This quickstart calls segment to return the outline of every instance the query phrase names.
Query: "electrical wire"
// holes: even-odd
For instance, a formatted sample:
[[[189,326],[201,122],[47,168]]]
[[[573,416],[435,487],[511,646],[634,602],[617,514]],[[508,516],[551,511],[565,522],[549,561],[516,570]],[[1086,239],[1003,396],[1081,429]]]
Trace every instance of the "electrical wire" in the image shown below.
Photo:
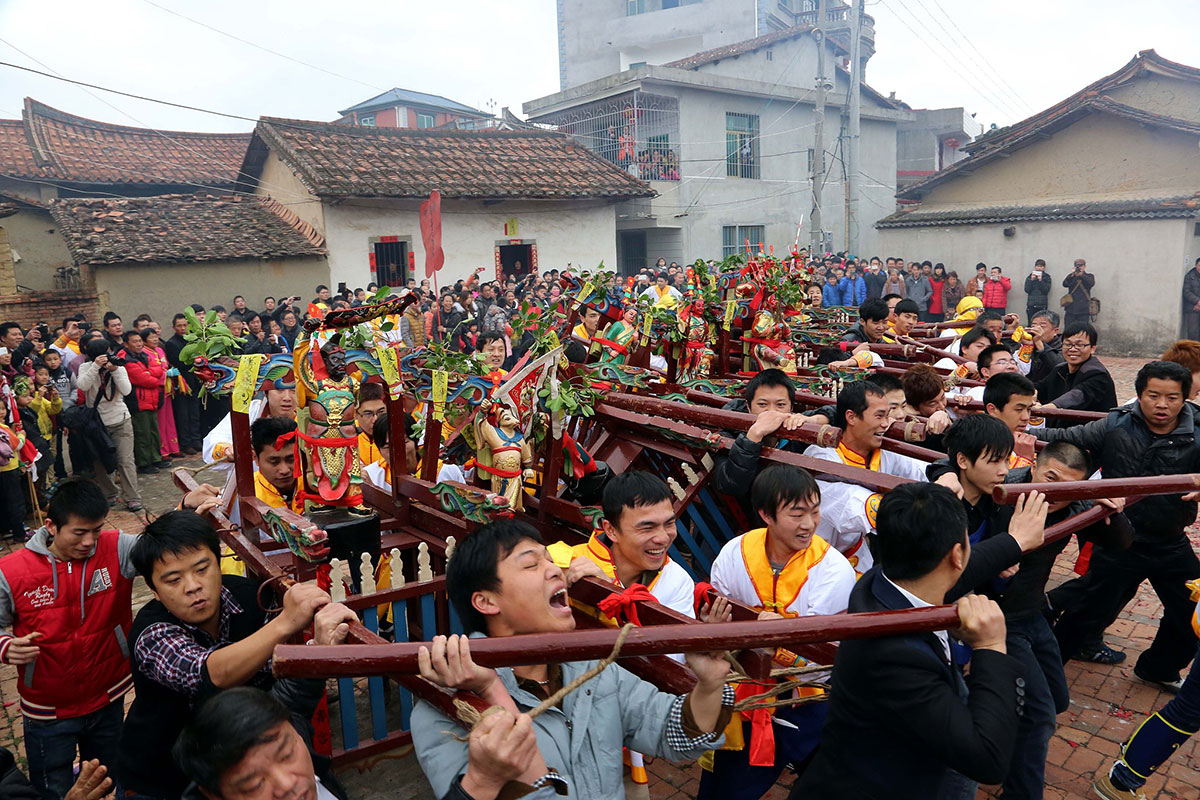
[[[990,69],[1003,86],[1007,88],[1010,94],[1024,106],[1030,109],[1036,108],[1017,92],[1017,90],[1004,77],[1002,73],[995,67],[982,51],[965,33],[941,4],[939,0],[932,0],[945,18],[959,34],[963,40],[973,48],[982,60]]]
[[[145,131],[156,135],[201,159],[221,168],[221,173],[207,173],[213,175],[225,175],[226,164],[197,149],[190,147],[178,139],[172,137],[161,131],[149,127],[144,122],[85,88],[85,92],[96,99],[142,126]],[[53,73],[58,74],[52,67],[8,41],[0,37],[0,41],[22,55]],[[278,191],[284,194],[288,193],[285,188],[265,184],[261,184],[269,191]],[[183,182],[188,185],[195,185],[201,188],[215,188],[189,182]]]
[[[1028,110],[1028,103],[1014,96],[976,59],[965,48],[955,37],[938,16],[919,0],[913,0],[915,6],[925,13],[941,30],[945,35],[947,42],[958,48],[959,55],[965,61],[970,61],[973,69],[977,71],[977,75],[981,76],[988,81],[992,88],[998,92],[997,96],[1002,98],[1013,107],[1023,114]],[[1010,97],[1016,100],[1015,105],[1010,101]],[[916,13],[909,9],[912,14]]]
[[[365,82],[351,76],[343,75],[269,48],[225,31],[176,11],[151,0],[142,0],[147,4],[167,13],[243,44],[283,59],[338,78],[360,84],[360,85],[383,92],[389,91],[391,87],[382,87]]]
[[[979,86],[968,80],[960,71],[959,66],[952,63],[949,59],[935,43],[931,43],[914,28],[898,11],[892,4],[891,0],[882,0],[883,4],[892,10],[896,19],[908,29],[913,36],[949,68],[951,72],[973,92],[986,102],[1006,113],[1015,113],[1006,108],[1003,99],[999,100],[994,99]],[[914,18],[917,25],[921,25],[920,21]],[[1020,116],[1020,112],[1016,111],[1017,115]]]

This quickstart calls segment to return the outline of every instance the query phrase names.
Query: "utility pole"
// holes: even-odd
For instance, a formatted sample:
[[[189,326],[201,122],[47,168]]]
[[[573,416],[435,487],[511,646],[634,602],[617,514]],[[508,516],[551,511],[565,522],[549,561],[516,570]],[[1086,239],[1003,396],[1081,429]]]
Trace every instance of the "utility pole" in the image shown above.
[[[863,79],[863,71],[861,47],[861,29],[864,10],[864,0],[851,0],[851,70],[848,107],[848,133],[846,145],[847,177],[846,189],[847,195],[846,250],[859,256],[859,204],[861,187],[860,172],[860,132],[861,86]]]
[[[810,254],[814,257],[824,252],[821,200],[822,186],[825,179],[824,127],[825,105],[828,84],[825,73],[826,46],[825,39],[826,13],[826,0],[817,0],[817,22],[813,33],[818,49],[817,53],[818,73],[816,83],[817,96],[814,111],[815,119],[813,153],[811,175],[812,197]]]

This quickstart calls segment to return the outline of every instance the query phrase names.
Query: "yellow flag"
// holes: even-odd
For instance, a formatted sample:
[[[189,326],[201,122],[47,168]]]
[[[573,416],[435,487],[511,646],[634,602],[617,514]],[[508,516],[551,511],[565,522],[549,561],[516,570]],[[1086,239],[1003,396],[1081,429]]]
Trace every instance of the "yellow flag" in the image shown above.
[[[727,300],[723,324],[723,330],[730,331],[736,307],[736,300]]]
[[[550,343],[550,352],[558,348],[561,344],[556,332],[554,330],[550,330],[547,337]],[[564,353],[560,355],[559,366],[565,369],[569,367],[569,361],[565,355],[565,350]]]
[[[376,350],[384,379],[388,386],[390,394],[394,399],[398,397],[402,388],[398,365],[398,353],[393,347],[382,347]]]
[[[448,372],[441,370],[434,370],[432,374],[431,400],[434,405],[434,418],[438,420],[445,420],[444,409],[448,391]]]
[[[235,379],[235,383],[231,400],[231,410],[247,414],[249,409],[250,401],[258,388],[258,379],[260,368],[268,356],[264,354],[241,355]]]
[[[650,332],[652,323],[652,315],[648,309],[644,316],[643,326],[643,330],[642,332],[643,336],[648,336]]]

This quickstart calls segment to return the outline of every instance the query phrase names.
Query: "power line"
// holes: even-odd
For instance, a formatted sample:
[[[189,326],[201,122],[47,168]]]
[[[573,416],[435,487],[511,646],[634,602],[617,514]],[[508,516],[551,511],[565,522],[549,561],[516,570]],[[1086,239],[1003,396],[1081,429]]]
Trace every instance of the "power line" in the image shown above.
[[[257,123],[257,119],[240,115],[211,110],[140,95],[68,78],[55,74],[8,62],[0,61],[0,66],[16,69],[87,88],[94,89],[135,99],[169,106],[177,108]],[[29,56],[1,37],[0,41],[25,55]]]
[[[1028,108],[1032,110],[1034,106],[1025,100],[990,61],[983,52],[962,30],[938,0],[932,0],[946,19],[959,34],[979,55],[981,60],[988,66],[1010,94]]]
[[[1018,105],[1013,106],[1019,110],[1029,106],[1020,98],[1015,96],[978,61],[969,53],[962,43],[956,40],[954,35],[943,23],[939,16],[934,13],[919,0],[914,0],[914,4],[924,12],[941,30],[945,34],[947,42],[951,43],[958,48],[960,56],[966,60],[970,60],[973,69],[978,70],[977,74],[987,80],[991,86],[999,92],[998,96],[1009,102],[1009,97],[1015,99]],[[910,8],[910,13],[916,14]]]
[[[939,41],[937,34],[933,32],[917,13],[903,0],[894,0],[913,18],[914,22],[932,35],[933,44],[929,45],[941,57],[942,51],[958,60],[961,67],[970,72],[971,76],[978,84],[977,89],[982,96],[984,84],[988,84],[988,100],[998,107],[1002,107],[1005,112],[1019,116],[1024,113],[1001,93],[992,95],[995,90],[984,74],[978,71],[975,65],[965,53],[957,54],[952,52]],[[948,30],[933,16],[934,22],[938,24],[946,35],[949,44],[955,44]]]
[[[152,0],[144,0],[147,4],[213,32],[272,55],[326,74],[345,80],[351,81],[375,90],[388,91],[387,88],[374,85],[350,76],[343,75],[266,47],[222,30],[166,7]]]
[[[971,90],[988,103],[1007,113],[1014,113],[1011,108],[1006,108],[1006,104],[1002,97],[998,100],[984,92],[983,88],[966,79],[956,64],[951,62],[939,47],[931,43],[908,22],[888,0],[882,0],[885,5],[891,7],[895,14],[895,18],[909,30],[915,38],[944,63],[958,79]],[[919,25],[923,24],[914,17],[914,21]],[[1020,115],[1019,111],[1015,112]]]

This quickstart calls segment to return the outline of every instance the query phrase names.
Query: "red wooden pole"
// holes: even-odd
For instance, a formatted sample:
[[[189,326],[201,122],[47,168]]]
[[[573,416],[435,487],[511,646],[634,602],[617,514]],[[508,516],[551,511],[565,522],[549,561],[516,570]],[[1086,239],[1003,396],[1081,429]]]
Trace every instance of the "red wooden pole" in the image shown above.
[[[1176,494],[1200,491],[1200,474],[1191,473],[1175,475],[1161,475],[1144,477],[1041,483],[1022,483],[1000,484],[993,489],[992,495],[995,502],[1005,504],[1014,504],[1019,496],[1036,490],[1044,494],[1047,500],[1052,502],[1124,497],[1138,497],[1162,494]]]
[[[855,614],[720,623],[660,625],[630,629],[621,651],[622,656],[663,655],[682,652],[736,650],[748,647],[774,647],[950,629],[958,625],[958,610],[953,605],[927,608]],[[280,645],[274,650],[273,673],[280,677],[358,677],[366,675],[418,673],[418,648],[430,643],[412,642],[381,645],[333,646]],[[599,659],[609,655],[620,633],[619,629],[605,629],[533,634],[471,640],[471,658],[481,666],[493,668]]]

